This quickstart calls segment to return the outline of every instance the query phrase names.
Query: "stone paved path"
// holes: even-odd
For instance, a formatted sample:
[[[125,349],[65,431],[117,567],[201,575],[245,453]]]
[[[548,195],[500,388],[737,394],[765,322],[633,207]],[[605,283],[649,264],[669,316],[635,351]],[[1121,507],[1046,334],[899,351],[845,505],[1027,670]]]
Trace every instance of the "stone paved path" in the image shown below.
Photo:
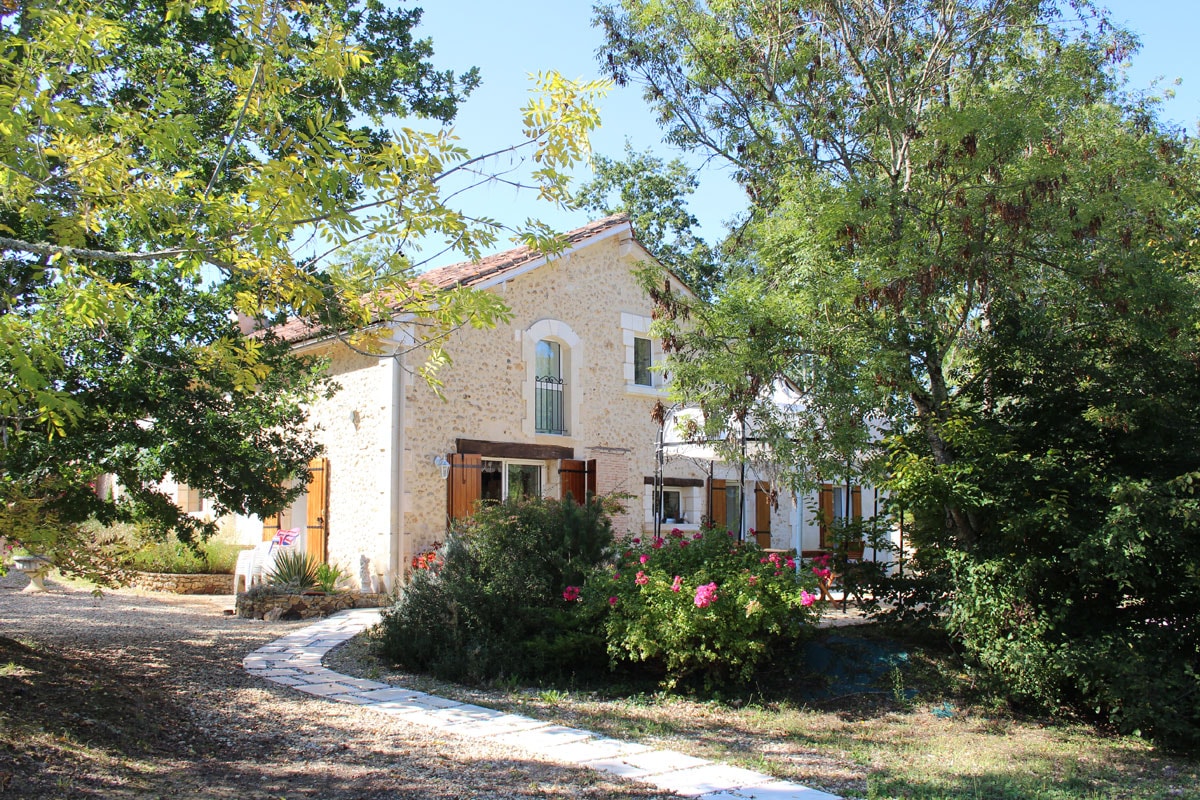
[[[596,769],[683,795],[708,800],[839,800],[837,796],[738,767],[720,764],[673,751],[605,737],[586,730],[567,727],[368,680],[349,677],[321,666],[324,654],[380,620],[377,608],[345,611],[291,633],[247,655],[242,664],[249,673],[329,700],[366,706],[383,713],[470,738],[482,738],[521,749],[547,760]]]

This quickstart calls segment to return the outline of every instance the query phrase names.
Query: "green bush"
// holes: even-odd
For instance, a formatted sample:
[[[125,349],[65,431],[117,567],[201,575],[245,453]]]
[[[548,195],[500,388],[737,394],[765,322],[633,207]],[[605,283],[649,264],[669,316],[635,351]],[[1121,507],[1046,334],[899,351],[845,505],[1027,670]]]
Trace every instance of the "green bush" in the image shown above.
[[[411,578],[394,606],[384,613],[381,645],[384,655],[406,668],[430,672],[450,680],[484,681],[505,677],[538,679],[581,672],[603,663],[604,649],[597,618],[580,605],[563,601],[565,587],[582,584],[586,573],[611,556],[612,531],[604,503],[592,498],[585,504],[536,498],[516,500],[481,508],[465,528],[452,534],[434,559],[421,559]]]
[[[238,555],[244,548],[230,543],[211,541],[199,543],[196,549],[172,536],[160,542],[146,542],[130,553],[130,568],[141,571],[181,574],[213,573],[218,574],[233,574]]]
[[[783,645],[794,642],[817,622],[815,580],[810,570],[796,571],[794,562],[785,556],[767,554],[754,544],[736,542],[727,533],[711,529],[690,537],[677,529],[664,538],[634,539],[612,568],[596,572],[585,585],[580,602],[608,610],[605,622],[608,653],[614,662],[638,662],[654,669],[668,687],[691,678],[701,678],[708,688],[730,682],[744,682]]]
[[[328,594],[333,594],[339,591],[338,584],[345,576],[344,572],[340,567],[326,563],[322,563],[318,565],[316,573],[316,582],[320,589]]]
[[[319,571],[321,564],[316,557],[296,548],[287,548],[275,556],[273,567],[265,574],[266,582],[295,593],[314,590],[319,587]]]

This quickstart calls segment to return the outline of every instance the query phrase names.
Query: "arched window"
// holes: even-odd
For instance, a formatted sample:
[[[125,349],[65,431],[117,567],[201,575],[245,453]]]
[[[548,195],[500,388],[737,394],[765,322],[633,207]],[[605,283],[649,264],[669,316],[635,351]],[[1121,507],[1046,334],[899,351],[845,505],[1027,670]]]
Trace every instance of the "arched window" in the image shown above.
[[[562,375],[562,347],[560,343],[548,340],[539,340],[536,347],[535,386],[535,429],[537,433],[542,433],[563,435],[567,433],[564,382]]]
[[[524,332],[524,355],[527,372],[527,413],[525,430],[530,434],[562,436],[569,436],[573,425],[577,425],[580,396],[578,383],[579,369],[582,358],[582,342],[566,323],[556,320],[539,320]]]

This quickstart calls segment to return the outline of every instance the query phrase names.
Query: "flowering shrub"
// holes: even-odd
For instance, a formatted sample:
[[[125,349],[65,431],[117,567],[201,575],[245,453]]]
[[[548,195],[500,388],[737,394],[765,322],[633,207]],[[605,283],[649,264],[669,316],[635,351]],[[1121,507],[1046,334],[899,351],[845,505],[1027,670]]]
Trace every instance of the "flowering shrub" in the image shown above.
[[[637,661],[660,672],[667,687],[697,676],[709,687],[729,681],[745,682],[780,646],[795,640],[816,623],[815,578],[808,571],[797,574],[795,560],[776,554],[766,554],[754,543],[739,543],[724,532],[709,530],[689,537],[676,528],[664,537],[632,542],[614,566],[592,574],[584,588],[583,600],[608,609],[605,624],[608,652],[613,662]]]
[[[452,534],[442,548],[416,556],[408,583],[395,605],[383,614],[380,642],[384,654],[402,667],[429,672],[450,680],[483,681],[508,676],[542,679],[573,674],[603,661],[604,646],[597,612],[579,602],[585,575],[598,564],[609,563],[612,532],[604,501],[590,500],[586,505],[537,498],[512,501],[480,508],[469,523]]]
[[[438,558],[438,553],[442,546],[442,542],[434,542],[428,549],[412,557],[410,565],[413,570],[426,570],[435,569],[439,563]]]

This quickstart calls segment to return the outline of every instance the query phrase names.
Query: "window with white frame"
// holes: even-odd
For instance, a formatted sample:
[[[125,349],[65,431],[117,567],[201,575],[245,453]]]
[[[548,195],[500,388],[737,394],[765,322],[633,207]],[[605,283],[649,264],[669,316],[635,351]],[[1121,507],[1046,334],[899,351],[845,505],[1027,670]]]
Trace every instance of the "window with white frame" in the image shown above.
[[[652,361],[652,341],[648,338],[634,337],[634,383],[639,386],[653,387],[653,376],[651,371]]]
[[[662,389],[663,375],[654,368],[661,359],[661,350],[650,334],[652,319],[648,316],[644,316],[622,312],[620,316],[625,354],[624,361],[624,376],[627,391],[634,393],[659,393]]]
[[[483,459],[482,463],[480,499],[485,503],[493,503],[512,498],[525,497],[538,497],[542,495],[544,464],[534,461]]]

